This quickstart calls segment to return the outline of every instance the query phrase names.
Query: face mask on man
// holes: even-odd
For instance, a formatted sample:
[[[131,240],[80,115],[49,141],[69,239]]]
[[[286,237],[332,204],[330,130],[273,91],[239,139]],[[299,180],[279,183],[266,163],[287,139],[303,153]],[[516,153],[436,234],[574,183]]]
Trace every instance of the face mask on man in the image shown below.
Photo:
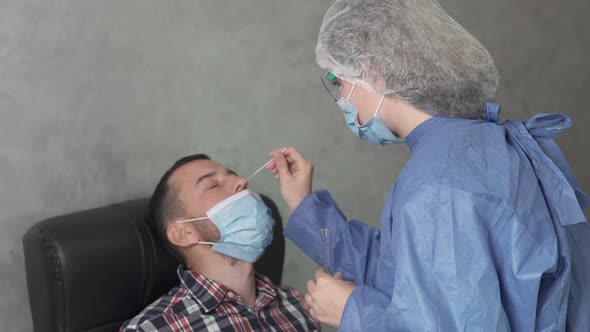
[[[275,223],[270,210],[262,200],[259,195],[252,191],[248,190],[244,190],[237,193],[220,202],[207,211],[207,217],[196,218],[178,221],[175,223],[182,223],[210,219],[219,230],[221,235],[219,242],[197,242],[200,244],[205,244],[212,245],[212,249],[217,252],[227,256],[251,263],[256,262],[264,252],[265,248],[272,242],[273,236],[273,228]]]

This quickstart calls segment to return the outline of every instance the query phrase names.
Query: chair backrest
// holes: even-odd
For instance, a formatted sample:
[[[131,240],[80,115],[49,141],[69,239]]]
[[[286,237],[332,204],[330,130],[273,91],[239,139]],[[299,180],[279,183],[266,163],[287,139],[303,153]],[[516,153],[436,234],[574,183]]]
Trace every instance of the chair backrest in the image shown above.
[[[36,224],[23,236],[27,283],[34,328],[35,332],[106,332],[117,331],[122,322],[133,317],[146,306],[178,284],[176,270],[178,263],[160,244],[146,222],[148,199],[140,199],[47,219]],[[275,204],[268,197],[262,196],[265,202],[271,209],[277,223],[273,241],[255,267],[258,272],[264,274],[277,284],[281,282],[285,248],[285,242],[282,233],[282,219]]]

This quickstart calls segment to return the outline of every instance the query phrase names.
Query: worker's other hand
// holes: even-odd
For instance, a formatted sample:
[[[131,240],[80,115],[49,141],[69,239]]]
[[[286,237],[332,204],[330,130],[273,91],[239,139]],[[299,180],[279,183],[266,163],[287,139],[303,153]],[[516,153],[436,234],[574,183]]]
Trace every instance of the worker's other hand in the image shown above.
[[[300,152],[293,147],[276,149],[268,154],[273,160],[266,166],[280,182],[281,192],[284,199],[292,212],[297,207],[306,196],[310,194],[312,189],[313,165],[308,161],[304,159]]]
[[[356,287],[353,283],[342,280],[342,276],[339,272],[333,277],[322,268],[315,272],[315,279],[308,281],[307,286],[308,294],[305,295],[305,300],[313,317],[321,322],[335,327],[339,327],[344,309],[349,297]]]

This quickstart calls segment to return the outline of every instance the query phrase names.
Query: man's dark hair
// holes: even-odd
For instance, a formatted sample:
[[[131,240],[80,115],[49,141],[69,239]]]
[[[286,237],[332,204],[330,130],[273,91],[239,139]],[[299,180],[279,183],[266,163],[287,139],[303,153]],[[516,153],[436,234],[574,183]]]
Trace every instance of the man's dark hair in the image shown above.
[[[178,196],[179,188],[169,185],[168,181],[171,176],[176,170],[184,165],[197,160],[211,160],[210,157],[204,154],[194,154],[182,158],[175,162],[171,168],[167,170],[158,183],[153,193],[149,203],[149,212],[148,220],[152,229],[156,234],[163,247],[181,263],[184,263],[184,258],[181,252],[174,244],[170,242],[167,236],[167,230],[168,222],[173,219],[185,217],[184,205],[180,200]]]

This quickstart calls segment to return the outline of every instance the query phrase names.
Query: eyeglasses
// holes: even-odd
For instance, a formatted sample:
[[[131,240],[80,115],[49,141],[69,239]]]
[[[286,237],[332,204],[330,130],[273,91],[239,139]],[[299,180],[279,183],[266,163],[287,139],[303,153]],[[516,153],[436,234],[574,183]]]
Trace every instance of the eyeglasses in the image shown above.
[[[341,91],[342,87],[339,77],[338,79],[332,72],[326,72],[322,74],[321,79],[324,86],[328,94],[332,97],[334,101],[338,101],[341,95]]]

